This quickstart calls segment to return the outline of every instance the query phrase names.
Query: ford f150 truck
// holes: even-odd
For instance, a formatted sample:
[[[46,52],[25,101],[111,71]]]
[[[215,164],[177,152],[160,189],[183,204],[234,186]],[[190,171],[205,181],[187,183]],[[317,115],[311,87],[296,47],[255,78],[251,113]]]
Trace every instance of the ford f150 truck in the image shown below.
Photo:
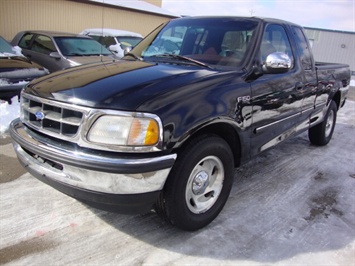
[[[11,123],[10,132],[18,158],[27,171],[42,181],[57,189],[94,207],[125,213],[145,212],[153,209],[172,224],[185,230],[196,230],[205,226],[215,219],[228,199],[234,176],[234,169],[256,155],[280,143],[294,135],[308,130],[310,142],[315,145],[326,145],[332,137],[338,109],[344,105],[349,88],[350,74],[348,65],[315,62],[307,39],[301,27],[292,23],[273,19],[230,17],[190,17],[172,20],[158,27],[143,40],[120,61],[85,65],[51,74],[31,82],[21,94],[21,117]]]

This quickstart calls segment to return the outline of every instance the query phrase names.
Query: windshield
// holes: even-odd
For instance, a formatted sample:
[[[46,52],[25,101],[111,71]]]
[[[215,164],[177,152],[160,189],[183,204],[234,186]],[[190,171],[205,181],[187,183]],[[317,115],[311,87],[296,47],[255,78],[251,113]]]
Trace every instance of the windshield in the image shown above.
[[[166,55],[177,55],[192,59],[206,64],[218,66],[240,66],[249,50],[249,46],[259,22],[252,19],[240,19],[227,18],[198,19],[190,18],[173,20],[163,27],[159,28],[140,43],[132,51],[135,55],[145,60],[157,60],[178,59],[179,57]]]
[[[109,55],[113,54],[110,51],[95,40],[90,38],[66,37],[55,37],[55,40],[61,52],[64,56],[79,56],[102,55]]]
[[[16,53],[12,48],[12,46],[4,39],[0,36],[0,56],[3,55],[15,55]]]

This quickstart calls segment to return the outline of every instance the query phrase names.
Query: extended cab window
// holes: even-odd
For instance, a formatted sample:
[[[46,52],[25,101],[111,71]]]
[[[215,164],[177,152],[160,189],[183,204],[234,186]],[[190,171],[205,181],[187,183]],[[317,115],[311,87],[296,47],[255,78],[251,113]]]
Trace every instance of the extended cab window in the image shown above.
[[[282,52],[288,55],[292,61],[293,62],[295,61],[294,60],[290,43],[287,35],[285,30],[281,25],[271,24],[266,27],[266,28],[264,32],[262,41],[260,49],[261,61],[264,63],[268,55],[275,52]]]
[[[56,49],[52,41],[48,36],[40,35],[36,37],[32,45],[32,50],[40,53],[48,55],[52,52],[56,52]]]
[[[300,56],[300,60],[302,65],[305,70],[309,70],[312,69],[312,61],[313,63],[312,57],[308,43],[306,38],[303,33],[302,29],[298,27],[292,27],[296,42],[297,42],[297,48]]]
[[[30,43],[33,36],[33,34],[31,34],[27,33],[29,34],[25,34],[21,39],[18,45],[20,47],[24,49],[29,49]]]

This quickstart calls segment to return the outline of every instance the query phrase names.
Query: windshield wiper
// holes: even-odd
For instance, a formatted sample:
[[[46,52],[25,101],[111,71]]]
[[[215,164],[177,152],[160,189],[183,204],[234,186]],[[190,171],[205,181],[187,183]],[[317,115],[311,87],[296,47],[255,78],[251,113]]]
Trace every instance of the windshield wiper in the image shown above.
[[[212,69],[212,67],[202,62],[195,60],[191,58],[180,55],[174,54],[157,54],[150,57],[167,57],[184,61],[190,62],[203,67]]]
[[[129,52],[125,54],[124,57],[129,56],[130,56],[140,61],[143,61],[143,58],[136,55],[130,52]]]

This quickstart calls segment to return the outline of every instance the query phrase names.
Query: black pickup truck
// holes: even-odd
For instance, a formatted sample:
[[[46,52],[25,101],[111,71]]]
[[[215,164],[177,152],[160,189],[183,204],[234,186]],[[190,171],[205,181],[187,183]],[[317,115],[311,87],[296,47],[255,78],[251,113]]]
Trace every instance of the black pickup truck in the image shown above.
[[[315,145],[326,145],[332,137],[338,109],[345,105],[351,74],[347,65],[315,62],[307,39],[301,27],[285,21],[270,19],[234,17],[189,17],[170,21],[158,27],[144,39],[120,61],[85,65],[54,73],[31,82],[22,92],[21,103],[21,117],[11,123],[10,132],[18,158],[26,170],[42,181],[67,194],[95,207],[125,213],[145,212],[153,209],[171,223],[185,230],[196,230],[207,225],[219,214],[228,198],[234,177],[234,169],[254,156],[301,132],[308,130],[310,142]]]

